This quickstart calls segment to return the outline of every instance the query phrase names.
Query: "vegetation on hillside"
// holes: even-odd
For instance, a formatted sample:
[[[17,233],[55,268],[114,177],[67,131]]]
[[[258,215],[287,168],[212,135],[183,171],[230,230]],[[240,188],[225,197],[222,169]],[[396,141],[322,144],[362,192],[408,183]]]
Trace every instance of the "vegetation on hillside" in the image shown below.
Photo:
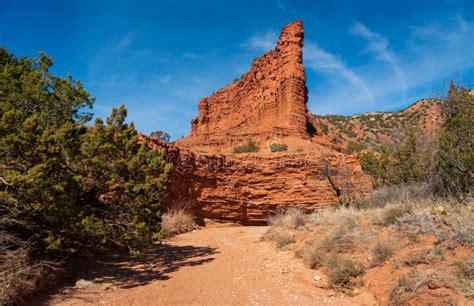
[[[402,144],[386,145],[381,145],[372,150],[367,150],[363,151],[358,154],[359,159],[364,171],[371,174],[375,177],[377,185],[408,184],[427,180],[429,175],[433,172],[434,168],[433,157],[434,153],[433,146],[424,145],[418,140],[414,129],[409,129],[405,140]]]
[[[413,128],[406,130],[404,142],[387,145],[380,145],[371,150],[359,150],[358,156],[364,170],[374,176],[378,185],[409,184],[418,182],[429,181],[438,193],[445,195],[453,195],[461,198],[472,191],[474,179],[474,128],[474,97],[469,90],[463,87],[458,88],[455,84],[451,83],[442,113],[443,117],[443,124],[439,127],[435,141],[431,142],[416,134]],[[348,146],[348,149],[355,146]]]
[[[84,126],[93,117],[90,111],[95,100],[85,90],[79,81],[74,81],[71,76],[61,78],[50,73],[53,60],[41,52],[37,58],[17,58],[1,47],[0,52],[0,262],[3,274],[0,283],[0,303],[21,303],[21,297],[39,288],[37,284],[46,282],[57,261],[93,255],[111,249],[126,249],[135,254],[142,252],[152,241],[160,238],[161,199],[172,166],[165,162],[164,152],[149,150],[146,141],[138,143],[138,134],[133,124],[125,122],[127,111],[123,106],[113,110],[105,123],[97,118],[93,126]]]
[[[244,144],[237,146],[236,145],[233,149],[233,153],[236,154],[245,153],[258,152],[259,150],[259,148],[255,140],[251,139],[248,139]]]
[[[288,145],[287,145],[283,143],[278,143],[274,142],[276,143],[271,143],[269,146],[270,151],[273,152],[284,152],[288,150]]]
[[[431,124],[430,120],[434,119],[437,123],[438,110],[445,102],[440,99],[423,99],[411,106],[398,112],[374,112],[350,116],[334,115],[312,115],[310,119],[317,130],[317,137],[321,137],[329,140],[334,144],[342,147],[345,151],[351,143],[359,143],[367,147],[373,147],[382,144],[391,144],[399,142],[402,140],[406,130],[413,127],[426,128]],[[352,154],[352,148],[347,153]]]
[[[349,295],[357,295],[362,289],[372,291],[374,280],[377,285],[377,298],[379,302],[397,305],[406,303],[424,291],[440,288],[448,288],[452,297],[472,299],[474,295],[474,289],[472,281],[473,265],[472,249],[474,245],[474,233],[471,225],[474,220],[474,212],[471,206],[459,204],[457,200],[446,198],[437,198],[426,183],[409,186],[382,187],[361,205],[362,209],[339,207],[306,214],[295,208],[274,215],[269,222],[270,226],[262,238],[287,251],[293,251],[309,268],[317,270],[317,287],[339,291]],[[366,286],[367,279],[371,279],[371,285]]]
[[[307,215],[301,211],[293,208],[272,217],[269,223],[270,227],[262,238],[275,243],[277,247],[291,249],[312,269],[317,269],[324,277],[319,287],[336,289],[350,295],[360,292],[359,287],[364,287],[364,278],[377,276],[377,285],[387,291],[380,302],[395,305],[420,302],[416,297],[423,294],[438,297],[433,303],[455,303],[463,298],[474,299],[473,275],[474,217],[472,205],[474,170],[474,97],[470,91],[452,83],[443,106],[443,124],[439,127],[435,141],[427,141],[412,128],[406,129],[401,141],[390,144],[367,145],[350,141],[344,152],[357,155],[364,170],[373,175],[379,188],[367,199],[359,200],[351,206],[328,209]],[[340,117],[334,117],[333,121],[340,121]]]

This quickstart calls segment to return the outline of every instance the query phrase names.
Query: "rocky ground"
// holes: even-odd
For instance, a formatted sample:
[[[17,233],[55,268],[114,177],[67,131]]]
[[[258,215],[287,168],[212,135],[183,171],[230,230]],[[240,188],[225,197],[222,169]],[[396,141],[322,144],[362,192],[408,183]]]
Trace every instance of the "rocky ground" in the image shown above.
[[[354,297],[343,295],[332,290],[317,288],[316,272],[309,269],[289,251],[276,251],[273,245],[259,240],[268,227],[233,227],[211,227],[198,230],[175,237],[147,257],[140,260],[120,260],[103,263],[78,277],[75,286],[67,287],[55,295],[36,301],[40,305],[187,305],[195,304],[222,305],[322,304],[326,305],[357,304],[376,304],[373,295],[366,291]]]

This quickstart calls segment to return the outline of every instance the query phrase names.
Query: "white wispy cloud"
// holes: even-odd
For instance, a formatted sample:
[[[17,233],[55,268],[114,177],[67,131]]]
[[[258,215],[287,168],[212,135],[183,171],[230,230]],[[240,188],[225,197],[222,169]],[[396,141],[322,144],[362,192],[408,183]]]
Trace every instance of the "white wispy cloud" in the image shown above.
[[[278,8],[284,12],[288,11],[287,10],[287,8],[286,5],[282,2],[284,1],[278,0],[275,3],[275,4]]]
[[[194,60],[192,59],[197,59],[198,57],[198,55],[194,53],[190,52],[185,52],[181,55],[185,58],[190,59]]]
[[[378,110],[394,110],[406,106],[420,98],[439,97],[444,93],[451,79],[455,79],[469,86],[474,86],[474,80],[459,79],[459,76],[466,75],[474,72],[474,22],[458,15],[450,19],[429,23],[427,22],[409,27],[409,32],[404,33],[407,38],[405,44],[400,45],[398,55],[396,59],[397,69],[403,73],[405,84],[406,99],[401,99],[400,79],[398,74],[393,72],[393,66],[385,64],[390,61],[386,54],[394,56],[390,51],[388,40],[376,35],[365,27],[358,27],[359,35],[372,39],[373,45],[368,42],[367,50],[376,55],[375,60],[358,67],[345,66],[346,70],[357,71],[357,77],[367,85],[375,100],[374,106],[367,102],[366,94],[356,89],[361,87],[352,82],[348,84],[339,81],[310,88],[310,108],[318,113],[338,113],[347,114]],[[336,61],[330,56],[326,56],[327,64],[321,63],[314,71],[331,68],[335,70],[345,71],[341,68],[339,57]],[[305,46],[305,59],[309,56]],[[320,56],[322,62],[325,56]]]
[[[311,69],[317,72],[322,72],[333,73],[341,76],[352,83],[359,87],[363,92],[365,97],[370,103],[374,103],[374,99],[373,95],[365,83],[359,75],[358,75],[344,63],[344,62],[334,55],[324,50],[314,43],[309,42],[305,44],[304,51],[304,55],[305,61]]]
[[[152,88],[170,84],[171,79],[172,79],[171,75],[167,74],[165,75],[154,75],[144,82],[137,83],[137,86],[147,88]]]
[[[362,52],[370,53],[374,54],[378,60],[387,62],[392,68],[397,77],[400,88],[401,95],[403,100],[405,100],[406,83],[404,74],[398,63],[398,60],[394,53],[389,49],[389,40],[385,37],[376,32],[372,31],[366,27],[362,22],[356,22],[350,27],[350,31],[355,35],[363,38],[367,43],[367,48]]]
[[[266,52],[274,48],[278,40],[278,34],[274,30],[270,29],[263,32],[256,33],[245,42],[242,46],[248,49],[253,51]]]
[[[115,47],[116,50],[121,50],[125,49],[130,46],[133,42],[135,40],[136,36],[135,32],[131,31],[126,33],[125,33],[116,44]]]
[[[411,27],[413,37],[421,41],[442,42],[457,45],[462,45],[467,40],[474,44],[472,33],[473,35],[474,24],[472,21],[468,21],[458,14],[451,19],[449,24],[438,22],[426,22],[421,25],[416,25]]]

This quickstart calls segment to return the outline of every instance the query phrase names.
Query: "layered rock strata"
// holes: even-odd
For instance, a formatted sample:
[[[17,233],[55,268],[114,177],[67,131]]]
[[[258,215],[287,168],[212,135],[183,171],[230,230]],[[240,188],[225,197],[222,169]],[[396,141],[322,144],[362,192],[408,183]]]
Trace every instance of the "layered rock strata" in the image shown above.
[[[235,82],[219,90],[214,94],[199,101],[198,107],[199,113],[198,117],[192,120],[190,135],[178,141],[179,145],[187,147],[212,146],[219,146],[228,143],[234,144],[249,138],[264,138],[294,136],[308,138],[307,128],[308,114],[306,105],[307,101],[306,77],[302,59],[302,50],[304,39],[303,25],[301,21],[296,21],[284,27],[279,38],[276,48],[254,60],[251,69]]]
[[[354,157],[346,155],[312,141],[312,127],[307,109],[306,75],[302,61],[302,51],[304,35],[303,25],[299,20],[284,27],[275,48],[254,61],[250,70],[239,80],[225,87],[209,97],[204,98],[198,103],[199,116],[193,120],[190,135],[177,141],[175,145],[169,145],[150,138],[150,146],[167,150],[168,161],[174,164],[174,171],[164,197],[165,207],[183,206],[193,210],[199,217],[230,220],[248,224],[265,222],[272,213],[292,207],[297,207],[307,211],[312,211],[364,196],[371,192],[372,179],[362,172],[360,165]],[[249,138],[257,140],[263,149],[257,153],[235,154],[230,153],[233,145],[238,144]],[[268,140],[276,139],[288,145],[289,152],[268,153]],[[204,153],[203,147],[215,149],[223,154]]]
[[[185,207],[193,210],[196,215],[200,217],[235,221],[246,224],[256,224],[266,222],[271,214],[292,207],[296,207],[308,212],[335,205],[342,200],[350,201],[367,195],[372,189],[372,179],[363,173],[359,164],[353,156],[345,155],[323,147],[312,152],[290,153],[256,153],[241,155],[225,154],[213,155],[194,153],[188,150],[150,140],[153,147],[167,150],[168,161],[175,165],[170,184],[166,191],[164,202],[167,207]]]

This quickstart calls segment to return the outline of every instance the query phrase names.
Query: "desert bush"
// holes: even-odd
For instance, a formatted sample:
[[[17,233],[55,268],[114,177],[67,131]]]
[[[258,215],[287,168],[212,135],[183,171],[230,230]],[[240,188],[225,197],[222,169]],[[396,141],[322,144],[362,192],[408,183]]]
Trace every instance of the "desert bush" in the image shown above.
[[[188,211],[182,208],[169,209],[164,215],[163,213],[162,219],[161,226],[165,236],[169,237],[183,233],[191,231],[196,228],[196,224],[193,215]]]
[[[385,208],[382,213],[382,225],[390,225],[395,223],[399,220],[398,219],[412,212],[412,208],[411,205],[405,204],[395,204],[397,205],[392,205]]]
[[[328,269],[329,284],[335,288],[344,288],[349,289],[353,287],[357,284],[355,278],[364,274],[365,273],[365,269],[361,263],[348,259],[338,256],[333,256],[328,260],[326,265]]]
[[[246,143],[242,145],[234,147],[233,149],[233,153],[237,154],[241,153],[258,152],[259,150],[259,148],[255,140],[251,139],[248,139]]]
[[[58,266],[56,262],[38,260],[34,260],[31,255],[34,244],[29,241],[23,241],[6,232],[0,232],[0,305],[22,305],[27,304],[29,296],[33,294],[39,289],[47,288],[54,284],[54,277]]]
[[[467,258],[455,260],[454,263],[458,270],[459,275],[464,278],[469,279],[474,279],[474,256],[468,256]]]
[[[303,227],[305,224],[306,217],[303,211],[299,209],[295,208],[291,208],[287,210],[283,219],[283,225],[289,228],[296,229]]]
[[[396,248],[395,246],[395,242],[391,240],[381,240],[379,239],[372,249],[371,251],[372,259],[372,264],[375,265],[379,265],[383,263],[394,254]]]
[[[288,146],[286,144],[276,143],[271,143],[269,146],[271,152],[284,152],[288,150]]]
[[[469,299],[474,298],[474,281],[473,283],[474,275],[474,257],[473,255],[460,259],[455,260],[453,264],[457,267],[457,274],[460,285],[465,297]]]
[[[322,225],[338,225],[343,226],[349,229],[355,229],[358,225],[358,219],[361,212],[352,207],[347,208],[342,206],[335,209],[324,209],[311,214],[307,218],[307,222],[311,225],[315,226]]]
[[[327,253],[323,251],[318,247],[314,245],[306,245],[299,251],[299,255],[303,258],[303,260],[307,266],[311,269],[316,269],[320,267],[324,266],[327,260]]]
[[[454,280],[448,278],[444,275],[433,273],[423,273],[413,269],[408,273],[400,277],[396,285],[392,289],[390,293],[389,299],[390,305],[403,305],[409,301],[412,298],[417,295],[421,289],[427,287],[431,284],[435,284],[439,287],[439,283],[448,288],[453,288]]]
[[[361,233],[356,230],[350,230],[344,226],[339,226],[330,232],[324,237],[319,246],[321,249],[327,252],[350,252],[354,250],[360,241],[361,237]]]
[[[349,142],[346,148],[345,148],[341,151],[346,154],[350,154],[357,153],[364,150],[368,148],[368,145],[365,143],[357,142],[353,141],[349,141]]]
[[[262,235],[262,240],[273,242],[275,243],[278,248],[281,248],[287,245],[291,244],[295,242],[294,236],[289,232],[286,230],[281,228],[271,227],[264,233],[263,237]]]
[[[474,217],[472,208],[466,207],[467,208],[462,208],[456,211],[452,211],[447,221],[450,222],[449,233],[447,234],[447,238],[450,243],[450,248],[453,248],[459,245],[467,247],[474,247],[474,230],[473,226],[474,222]]]
[[[405,184],[399,185],[382,186],[374,190],[370,197],[363,199],[361,207],[365,209],[375,208],[380,207],[382,208],[390,204],[396,203],[401,201],[406,202],[422,200],[427,200],[433,198],[432,187],[429,183],[422,182],[408,185]]]
[[[402,263],[409,266],[415,266],[421,264],[428,264],[430,259],[431,259],[430,255],[431,251],[430,249],[420,249],[422,250],[417,250],[410,253],[407,257],[402,260]]]

